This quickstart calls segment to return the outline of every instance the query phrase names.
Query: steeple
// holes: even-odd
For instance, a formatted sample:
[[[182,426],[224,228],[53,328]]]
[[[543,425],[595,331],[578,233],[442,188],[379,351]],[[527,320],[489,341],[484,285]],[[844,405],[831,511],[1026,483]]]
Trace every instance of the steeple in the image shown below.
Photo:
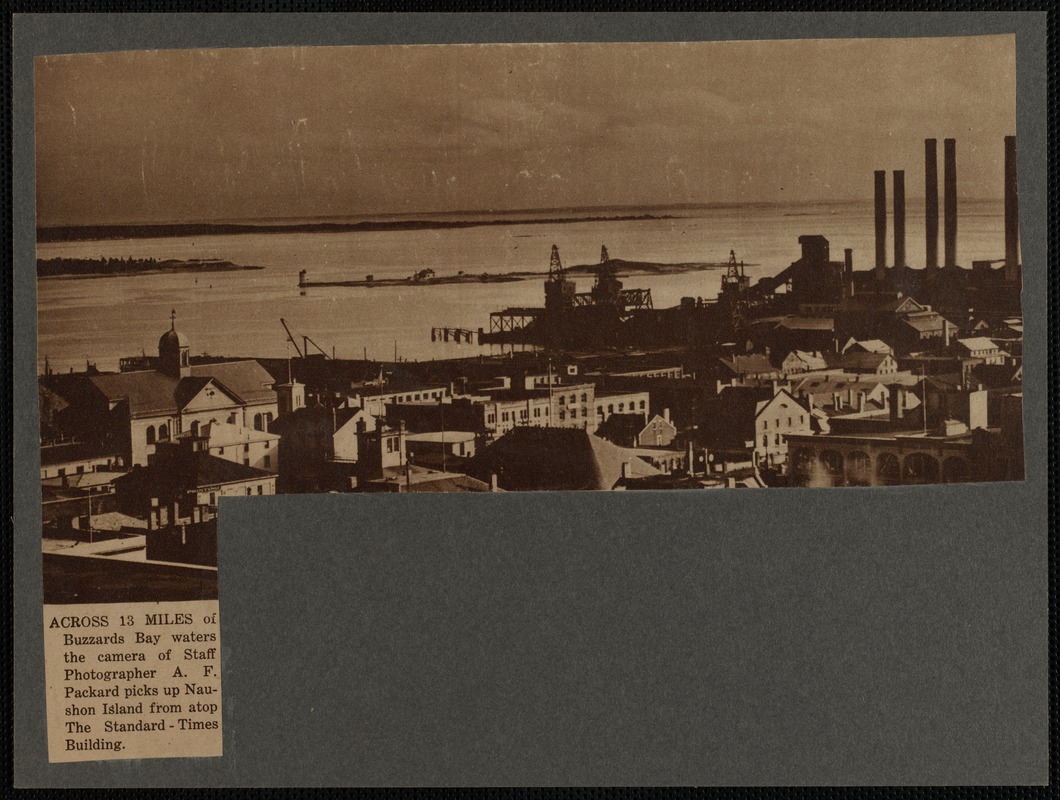
[[[175,327],[176,311],[171,309],[171,329],[163,334],[159,341],[159,350],[160,370],[166,374],[176,378],[186,377],[190,375],[190,349],[187,337],[177,331]]]

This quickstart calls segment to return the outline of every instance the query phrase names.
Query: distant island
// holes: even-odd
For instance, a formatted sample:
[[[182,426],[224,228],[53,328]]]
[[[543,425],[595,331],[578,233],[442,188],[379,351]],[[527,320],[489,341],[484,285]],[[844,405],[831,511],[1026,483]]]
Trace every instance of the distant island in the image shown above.
[[[505,225],[536,225],[590,222],[623,222],[673,219],[673,215],[638,214],[634,215],[540,218],[457,220],[372,220],[346,223],[338,222],[284,223],[197,223],[37,227],[37,243],[125,239],[276,233],[327,233],[453,229]]]
[[[308,279],[308,272],[304,270],[299,273],[299,288],[328,287],[365,287],[374,288],[415,285],[420,286],[484,283],[503,283],[545,278],[548,273],[535,271],[519,271],[499,273],[467,273],[462,271],[452,275],[437,275],[433,269],[425,268],[406,278],[376,278],[371,274],[362,279],[313,281]],[[726,268],[728,263],[714,262],[695,262],[667,263],[632,261],[620,259],[610,259],[602,264],[613,267],[617,276],[641,275],[667,275]],[[576,265],[565,269],[564,273],[570,277],[595,275],[601,264]]]
[[[113,258],[85,259],[81,258],[61,258],[37,259],[37,277],[104,277],[108,276],[190,272],[214,272],[264,269],[259,266],[241,266],[228,261],[212,259],[202,260],[155,259]]]

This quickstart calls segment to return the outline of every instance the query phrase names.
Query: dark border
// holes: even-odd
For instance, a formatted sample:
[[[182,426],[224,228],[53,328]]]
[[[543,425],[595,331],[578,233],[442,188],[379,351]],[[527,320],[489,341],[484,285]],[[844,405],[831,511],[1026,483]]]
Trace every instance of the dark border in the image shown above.
[[[172,2],[126,2],[107,0],[88,2],[65,1],[40,3],[14,2],[11,13],[93,11],[295,11],[344,11],[413,10],[408,2],[385,3],[267,2]],[[1055,474],[1058,422],[1050,412],[1048,423],[1049,466],[1048,489],[1049,511],[1049,561],[1050,751],[1049,770],[1051,786],[1057,781],[1060,752],[1056,739],[1058,713],[1056,665],[1057,653],[1057,544],[1053,506],[1057,499]],[[776,797],[835,796],[879,797],[963,797],[973,790],[976,797],[1052,797],[1049,787],[919,788],[908,787],[892,789],[769,789],[769,794]],[[1048,327],[1048,398],[1050,410],[1054,408],[1059,390],[1057,372],[1060,337],[1055,316],[1060,296],[1054,266],[1060,256],[1057,246],[1056,221],[1057,184],[1051,165],[1048,180],[1049,268],[1047,281],[1050,316]],[[12,206],[12,88],[12,15],[5,15],[3,73],[9,125],[5,126],[0,154],[4,169],[3,196],[9,210]],[[964,3],[869,2],[857,4],[858,10],[872,11],[939,10],[1052,10],[1052,3],[1018,2],[975,5]],[[5,524],[3,586],[4,604],[11,603],[5,621],[5,640],[13,646],[13,579],[12,471],[5,474],[4,518]],[[1048,19],[1048,114],[1050,163],[1055,163],[1056,84],[1055,25],[1051,14]],[[556,4],[480,2],[465,4],[465,10],[518,11],[554,10]],[[607,792],[616,796],[687,797],[700,792],[689,789],[652,790],[623,790]],[[10,394],[5,394],[5,422],[0,431],[0,448],[12,452],[13,422]],[[533,798],[558,795],[588,797],[591,790],[557,792],[538,789],[503,792],[505,796]],[[5,726],[4,746],[6,786],[12,785],[13,728]],[[8,315],[2,353],[6,364],[13,364],[13,318]],[[9,310],[14,303],[12,273],[6,270],[0,280],[0,290]],[[851,10],[852,3],[819,0],[813,4],[813,11]],[[763,790],[732,789],[710,793],[738,797],[759,795]],[[13,718],[11,692],[7,692],[0,707],[0,718]],[[745,3],[719,2],[712,5],[714,10],[750,10]],[[760,3],[753,6],[763,10],[797,10],[787,3]],[[7,213],[2,222],[5,235],[12,241],[12,219]],[[11,662],[4,659],[3,670],[8,686],[12,686]],[[686,3],[670,4],[673,10],[691,10]],[[611,11],[628,5],[624,4],[606,4]],[[396,797],[400,790],[388,790],[388,794]]]

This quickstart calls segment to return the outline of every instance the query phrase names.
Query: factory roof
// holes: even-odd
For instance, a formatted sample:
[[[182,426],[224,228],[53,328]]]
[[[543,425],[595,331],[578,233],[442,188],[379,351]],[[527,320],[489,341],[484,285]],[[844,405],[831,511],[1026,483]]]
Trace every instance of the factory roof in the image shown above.
[[[893,348],[881,339],[868,339],[866,340],[852,340],[848,345],[847,350],[859,350],[870,353],[893,353]]]
[[[937,330],[942,330],[945,324],[945,320],[941,316],[934,312],[928,312],[923,314],[910,315],[902,318],[901,322],[919,332]]]
[[[807,330],[830,331],[834,329],[834,319],[823,317],[809,317],[792,315],[781,319],[777,322],[777,326],[791,330]]]
[[[861,352],[852,350],[841,354],[828,353],[824,357],[829,367],[854,372],[874,372],[879,369],[882,364],[888,360],[894,360],[889,352]]]
[[[276,474],[210,455],[205,451],[190,452],[181,446],[172,445],[181,448],[167,454],[160,451],[162,457],[145,467],[136,467],[130,472],[116,479],[115,483],[134,485],[138,483],[145,486],[172,491],[265,479],[275,479]]]
[[[466,466],[467,474],[488,481],[491,474],[497,474],[500,487],[509,490],[611,490],[623,476],[623,464],[628,464],[631,477],[641,477],[661,473],[627,448],[622,448],[580,429],[564,428],[543,428],[522,426],[514,429],[479,453]]]
[[[47,466],[117,456],[116,452],[108,450],[94,443],[86,442],[64,442],[41,447],[41,466]]]
[[[237,425],[226,423],[211,422],[203,426],[200,430],[200,435],[208,440],[210,447],[220,447],[268,440],[273,441],[281,438],[277,434]]]
[[[778,374],[778,370],[770,361],[768,355],[754,353],[745,355],[735,355],[728,359],[724,358],[719,359],[720,363],[737,375],[773,375]]]
[[[475,440],[476,436],[475,432],[463,431],[430,431],[432,432],[414,433],[407,434],[405,438],[406,442],[456,443],[466,442]]]
[[[970,338],[957,339],[958,344],[962,346],[966,349],[971,352],[1000,350],[999,346],[992,340],[986,337],[974,337]]]

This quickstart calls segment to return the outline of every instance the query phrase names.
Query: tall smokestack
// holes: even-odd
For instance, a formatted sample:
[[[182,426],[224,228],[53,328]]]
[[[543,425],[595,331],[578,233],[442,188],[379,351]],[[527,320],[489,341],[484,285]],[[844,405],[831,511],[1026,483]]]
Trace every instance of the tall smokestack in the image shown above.
[[[1004,142],[1005,147],[1004,176],[1005,265],[1003,274],[1006,282],[1015,282],[1018,278],[1019,248],[1018,200],[1017,181],[1016,136],[1006,136]]]
[[[886,172],[878,169],[874,174],[875,206],[875,241],[876,259],[875,263],[876,275],[878,279],[882,278],[886,263],[886,234],[887,230],[886,213]]]
[[[957,242],[957,208],[955,139],[944,139],[944,266],[949,267],[955,267],[957,260],[956,252]]]
[[[853,252],[851,248],[846,248],[844,251],[844,281],[845,293],[848,298],[853,296],[855,292],[854,288],[853,267]]]
[[[894,237],[894,267],[906,267],[905,232],[905,176],[903,170],[895,170],[893,174],[893,215]]]
[[[925,265],[927,269],[934,269],[938,267],[938,212],[938,190],[937,139],[925,139],[925,212],[926,258]]]

